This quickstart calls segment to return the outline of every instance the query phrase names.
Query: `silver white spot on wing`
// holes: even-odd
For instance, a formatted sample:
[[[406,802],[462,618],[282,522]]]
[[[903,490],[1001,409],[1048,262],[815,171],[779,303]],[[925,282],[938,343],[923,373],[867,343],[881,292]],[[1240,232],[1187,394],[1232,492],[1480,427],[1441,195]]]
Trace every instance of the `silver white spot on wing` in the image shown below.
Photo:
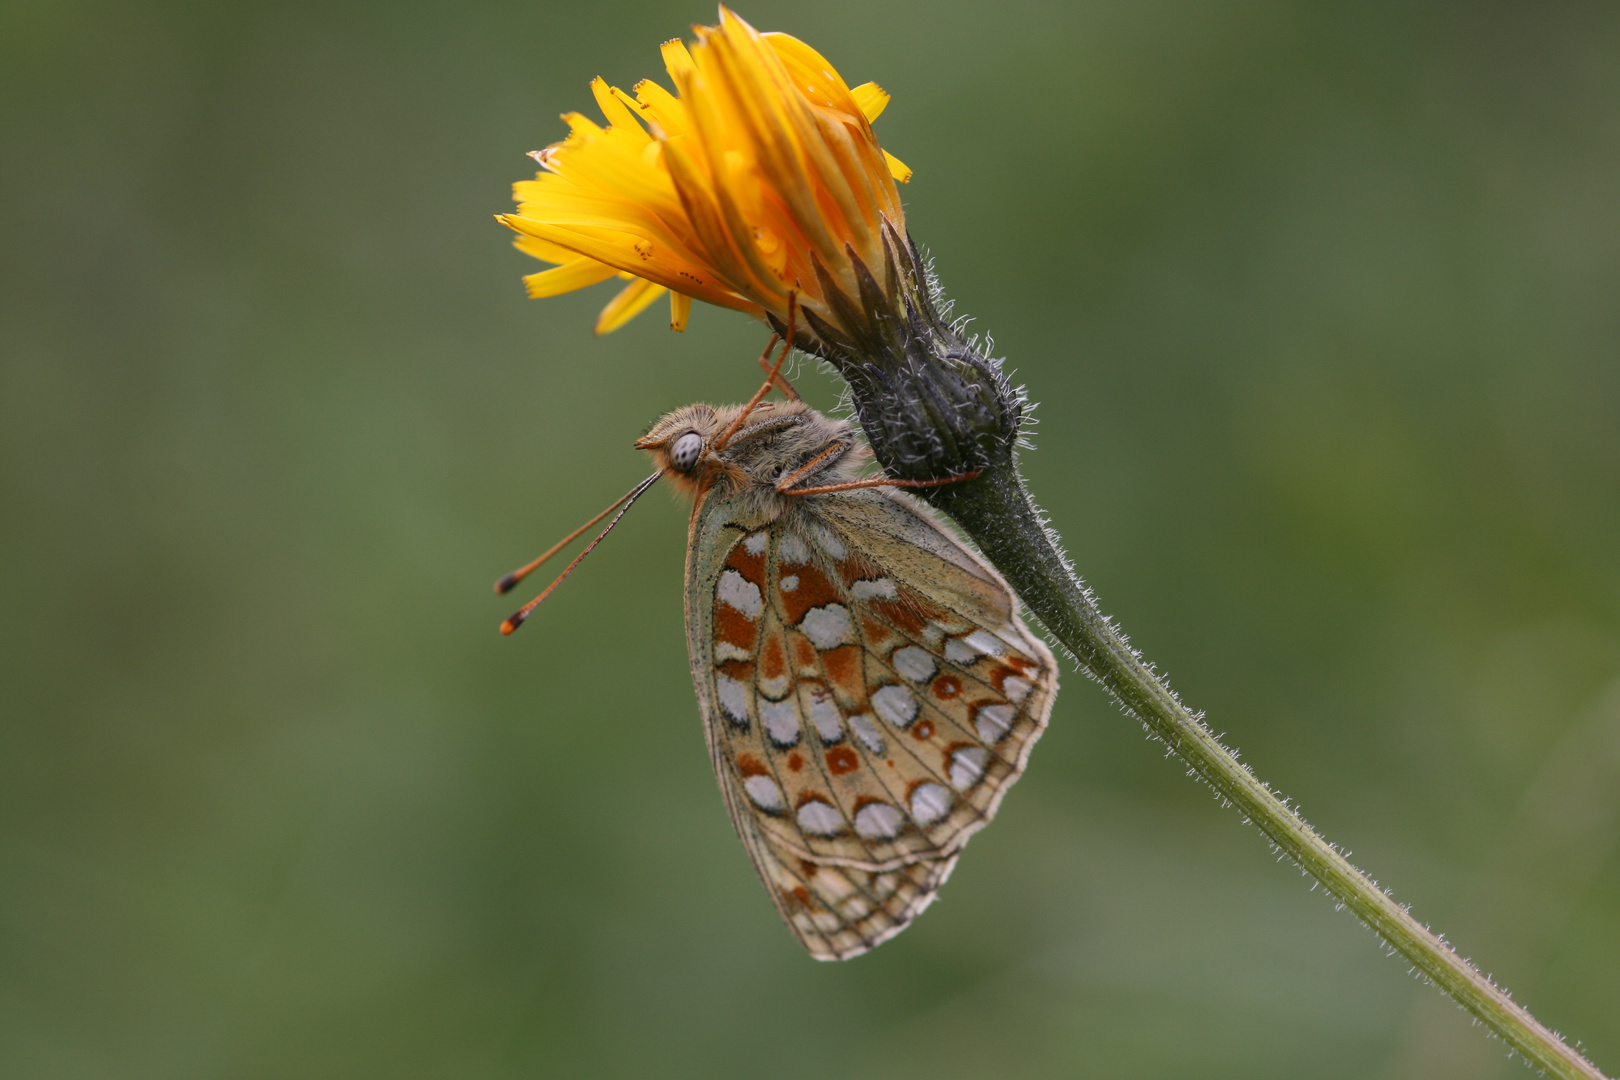
[[[791,700],[776,702],[765,701],[760,704],[760,715],[762,723],[771,740],[775,745],[784,748],[796,745],[800,738],[800,723],[796,703]]]
[[[818,799],[812,799],[807,801],[798,809],[796,817],[799,825],[804,831],[817,835],[832,836],[843,828],[843,818],[834,807]]]
[[[970,663],[979,655],[995,655],[1007,652],[1007,646],[998,638],[983,629],[977,629],[964,637],[952,639],[946,642],[945,651],[947,659],[960,664]]]
[[[885,578],[880,578],[869,580],[856,580],[850,587],[850,594],[855,600],[864,601],[876,598],[893,599],[897,596],[897,590],[892,580]]]
[[[964,747],[953,752],[950,761],[949,774],[952,785],[961,791],[970,788],[982,778],[988,757],[988,751],[982,747]]]
[[[731,569],[727,569],[722,572],[717,587],[717,596],[718,600],[729,605],[751,620],[758,618],[763,606],[763,600],[759,588],[736,571]]]
[[[788,532],[783,535],[779,550],[780,558],[783,563],[801,565],[809,564],[811,557],[809,548],[805,540],[796,533]]]
[[[854,820],[855,831],[863,838],[871,840],[889,840],[898,835],[904,819],[900,811],[893,806],[880,802],[869,802],[856,812]]]
[[[715,648],[715,658],[720,661],[733,660],[747,660],[752,659],[752,653],[746,649],[732,643],[721,640],[717,642]]]
[[[853,641],[853,627],[848,610],[842,605],[834,603],[808,610],[798,626],[817,648],[824,650]]]
[[[1012,705],[1000,703],[979,707],[974,717],[975,730],[985,743],[994,744],[1006,735],[1012,725],[1016,712]]]
[[[918,702],[906,687],[894,684],[881,687],[871,695],[871,702],[877,714],[897,727],[904,728],[914,720],[919,710]]]
[[[762,809],[771,812],[780,812],[785,806],[780,788],[771,777],[764,775],[753,775],[743,781],[744,789],[754,803]]]
[[[725,675],[721,674],[716,676],[715,685],[717,698],[723,712],[738,726],[747,727],[749,722],[749,703],[751,695],[747,686]]]
[[[839,561],[846,556],[846,549],[837,536],[830,530],[818,524],[810,523],[811,540],[822,550],[834,559]]]
[[[917,682],[922,682],[932,677],[937,667],[935,660],[929,652],[915,645],[911,645],[897,650],[891,657],[891,661],[896,671],[903,676]]]
[[[1005,679],[1003,685],[1003,692],[1013,702],[1021,702],[1029,693],[1033,685],[1030,681],[1021,677],[1012,676]]]
[[[913,819],[920,825],[926,826],[933,823],[943,817],[949,812],[954,798],[949,790],[938,784],[930,782],[917,785],[911,792],[910,801]]]
[[[796,590],[800,583],[800,578],[796,575],[788,575],[781,578],[780,583],[781,592],[790,593]]]
[[[816,685],[808,685],[804,690],[807,711],[818,736],[823,743],[831,744],[840,741],[844,735],[840,720],[840,713],[829,690],[824,687]]]
[[[850,727],[863,744],[874,754],[883,754],[885,749],[885,743],[880,730],[872,717],[867,714],[859,714],[849,717],[848,722]]]
[[[764,553],[768,540],[768,534],[765,530],[748,535],[743,542],[744,549],[751,555],[758,556]]]
[[[981,653],[992,655],[999,655],[1007,652],[1006,644],[998,636],[979,628],[966,636],[965,642]]]

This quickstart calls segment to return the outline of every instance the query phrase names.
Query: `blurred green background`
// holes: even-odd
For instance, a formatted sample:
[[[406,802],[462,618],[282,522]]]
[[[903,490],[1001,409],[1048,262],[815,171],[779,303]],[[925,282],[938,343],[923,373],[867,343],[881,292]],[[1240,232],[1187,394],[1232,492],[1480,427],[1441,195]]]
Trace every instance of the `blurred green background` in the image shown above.
[[[749,393],[760,327],[710,308],[673,336],[660,307],[605,340],[589,331],[612,286],[544,303],[525,300],[518,277],[536,269],[491,219],[597,73],[622,86],[661,73],[656,45],[715,13],[704,4],[66,2],[0,8],[0,1074],[10,1077],[1497,1077],[1524,1071],[1296,873],[1073,672],[1026,777],[926,917],[873,955],[836,967],[809,962],[778,923],[728,825],[706,760],[684,654],[680,599],[685,510],[668,494],[650,496],[523,633],[503,641],[491,584],[646,474],[631,441],[665,409]],[[757,2],[739,13],[812,42],[853,82],[876,78],[895,95],[878,133],[918,174],[906,192],[911,229],[1041,405],[1028,477],[1105,606],[1256,768],[1367,869],[1611,1072],[1620,1067],[1620,6],[1609,4],[951,3]],[[804,376],[813,400],[835,400],[829,379]]]

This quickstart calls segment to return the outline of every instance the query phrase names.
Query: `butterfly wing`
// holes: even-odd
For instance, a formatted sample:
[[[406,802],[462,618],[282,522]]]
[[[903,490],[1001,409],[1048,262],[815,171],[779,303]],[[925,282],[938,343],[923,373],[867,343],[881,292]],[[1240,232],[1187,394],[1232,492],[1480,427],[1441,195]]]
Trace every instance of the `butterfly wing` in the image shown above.
[[[1056,667],[1049,649],[1022,624],[1013,595],[996,573],[944,531],[921,505],[903,495],[867,490],[797,500],[787,512],[767,522],[746,499],[706,499],[694,515],[688,565],[687,622],[694,677],[714,765],[734,824],[782,915],[811,954],[827,959],[856,955],[899,931],[930,902],[968,838],[990,820],[1045,725],[1056,690]]]
[[[843,960],[862,954],[899,933],[932,902],[956,865],[957,856],[908,862],[883,872],[809,861],[793,850],[776,843],[746,814],[734,817],[746,850],[787,926],[816,960]]]

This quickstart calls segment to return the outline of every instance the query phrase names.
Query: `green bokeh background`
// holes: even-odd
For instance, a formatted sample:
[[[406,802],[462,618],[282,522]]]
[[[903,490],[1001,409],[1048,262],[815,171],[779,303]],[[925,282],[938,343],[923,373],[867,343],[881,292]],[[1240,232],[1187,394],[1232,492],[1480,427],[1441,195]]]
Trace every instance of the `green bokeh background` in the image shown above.
[[[623,86],[660,72],[656,44],[714,16],[703,4],[285,4],[67,1],[0,8],[0,1072],[26,1078],[407,1077],[1497,1077],[1523,1072],[1181,771],[1072,671],[1027,775],[927,916],[877,953],[840,966],[809,962],[778,923],[727,823],[707,762],[686,668],[679,603],[685,511],[662,492],[645,501],[524,633],[503,641],[490,585],[646,473],[630,441],[667,408],[749,393],[762,332],[741,316],[702,308],[673,336],[660,308],[604,340],[589,331],[610,286],[545,303],[525,300],[517,277],[534,269],[491,218],[598,73]],[[895,95],[878,133],[918,174],[905,193],[911,225],[954,295],[1042,403],[1028,477],[1105,606],[1252,764],[1354,858],[1610,1071],[1620,1068],[1620,6],[1610,4],[757,2],[743,16],[810,40],[854,82],[877,78]],[[805,375],[813,400],[836,400],[829,379]]]

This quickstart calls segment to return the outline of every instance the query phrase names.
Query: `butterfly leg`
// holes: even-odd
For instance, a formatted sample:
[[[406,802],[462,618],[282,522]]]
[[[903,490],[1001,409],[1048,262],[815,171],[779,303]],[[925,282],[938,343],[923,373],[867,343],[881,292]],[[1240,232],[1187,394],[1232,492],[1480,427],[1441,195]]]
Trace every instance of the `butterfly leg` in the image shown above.
[[[780,369],[792,347],[796,316],[796,292],[790,292],[787,334],[782,339],[783,347],[772,368],[768,371],[766,381],[746,404],[729,427],[713,444],[712,451],[717,452],[723,449],[773,386],[780,373]],[[779,339],[773,336],[772,345]],[[768,357],[770,345],[765,352]],[[765,361],[762,355],[761,364]]]
[[[811,460],[791,474],[778,481],[776,485],[776,491],[781,494],[796,495],[802,492],[789,490],[794,484],[807,475],[820,468],[830,464],[851,449],[851,444],[844,442],[834,442],[816,455]]]
[[[779,484],[777,489],[781,494],[791,496],[802,496],[833,493],[857,489],[887,486],[912,489],[934,487],[973,479],[979,476],[983,470],[974,470],[967,473],[939,478],[923,480],[910,480],[885,477],[877,477],[834,484],[786,490]]]
[[[974,470],[968,473],[927,480],[910,480],[881,477],[802,488],[794,487],[801,479],[819,469],[828,466],[853,448],[851,443],[835,442],[824,449],[796,471],[778,481],[776,491],[780,494],[794,496],[832,493],[863,488],[890,486],[905,488],[927,488],[972,479],[980,475],[981,470]]]

